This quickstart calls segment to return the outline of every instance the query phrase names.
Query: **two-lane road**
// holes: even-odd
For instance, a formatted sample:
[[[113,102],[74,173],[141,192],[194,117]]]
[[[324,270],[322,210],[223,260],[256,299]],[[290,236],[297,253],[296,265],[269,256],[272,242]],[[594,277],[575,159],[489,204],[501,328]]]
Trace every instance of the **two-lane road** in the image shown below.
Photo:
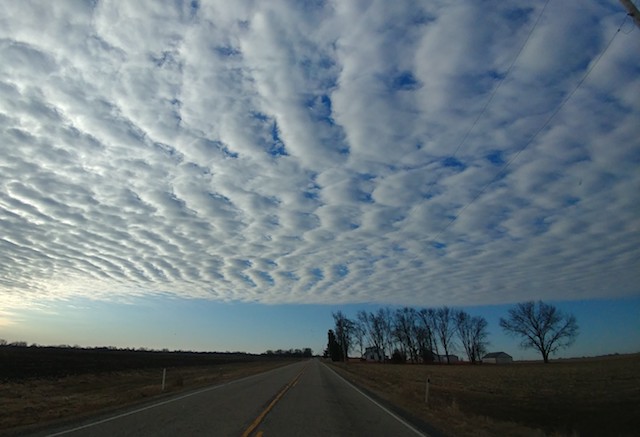
[[[316,359],[290,365],[261,374],[168,399],[118,414],[36,434],[40,436],[177,436],[194,435],[217,436],[290,436],[294,435],[315,436],[419,436],[424,434],[368,397]]]
[[[400,436],[409,436],[413,437],[425,435],[378,403],[368,397],[329,368],[316,360],[312,360],[298,382],[278,403],[276,407],[267,415],[259,428],[266,436]]]

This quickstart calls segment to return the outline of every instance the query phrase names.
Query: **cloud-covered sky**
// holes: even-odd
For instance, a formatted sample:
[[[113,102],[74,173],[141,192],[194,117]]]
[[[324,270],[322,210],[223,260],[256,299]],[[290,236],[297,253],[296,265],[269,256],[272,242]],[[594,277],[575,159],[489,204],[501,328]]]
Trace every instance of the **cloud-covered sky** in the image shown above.
[[[2,2],[0,8],[0,291],[5,310],[79,298],[115,301],[152,295],[260,303],[366,303],[421,305],[485,305],[536,299],[576,300],[638,296],[640,289],[640,36],[629,19],[616,35],[625,13],[617,0],[532,2],[286,1],[98,1]]]

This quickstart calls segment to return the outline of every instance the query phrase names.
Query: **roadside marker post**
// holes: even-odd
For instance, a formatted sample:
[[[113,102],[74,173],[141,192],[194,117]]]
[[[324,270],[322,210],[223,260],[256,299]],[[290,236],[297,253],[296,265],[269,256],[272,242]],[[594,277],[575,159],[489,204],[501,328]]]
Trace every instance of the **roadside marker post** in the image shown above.
[[[429,405],[428,404],[429,396],[430,380],[430,376],[427,376],[425,387],[425,404]]]
[[[162,381],[162,390],[160,391],[164,392],[165,390],[166,372],[166,368],[163,368]]]

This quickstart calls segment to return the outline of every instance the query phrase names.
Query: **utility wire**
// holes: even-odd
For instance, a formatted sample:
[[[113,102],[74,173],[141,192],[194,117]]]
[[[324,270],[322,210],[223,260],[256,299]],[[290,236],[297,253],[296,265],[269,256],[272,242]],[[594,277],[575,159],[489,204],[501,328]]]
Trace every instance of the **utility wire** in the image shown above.
[[[503,77],[500,79],[487,100],[478,114],[475,118],[472,124],[458,144],[451,157],[455,158],[461,148],[466,142],[471,133],[475,128],[479,121],[486,112],[498,90],[513,68],[522,53],[527,46],[545,11],[550,1],[551,0],[546,0],[533,25],[530,29],[524,41],[517,52],[515,56],[512,60]],[[451,223],[448,223],[446,227],[437,234],[433,239],[435,240]],[[430,186],[426,194],[427,198],[431,194],[432,186]],[[455,221],[456,217],[451,221]]]
[[[484,114],[492,101],[496,93],[514,66],[519,57],[526,47],[534,31],[538,25],[543,14],[550,0],[546,0],[546,1],[537,17],[536,21],[529,31],[525,40],[503,76],[493,90],[488,99],[470,127],[456,148],[452,156],[454,158],[460,149],[466,141],[473,130],[476,126],[480,119]]]
[[[472,204],[486,191],[488,187],[496,181],[510,166],[519,156],[537,137],[550,123],[572,97],[585,81],[607,51],[610,47],[616,37],[620,32],[627,19],[626,15],[614,34],[610,39],[605,47],[587,70],[574,88],[563,100],[542,125],[534,134],[497,173],[489,182],[485,184],[477,194],[446,224],[444,228],[433,237],[432,241],[434,241],[454,223],[464,212]]]
[[[450,158],[455,158],[461,148],[466,142],[470,135],[477,125],[479,121],[486,112],[498,90],[513,68],[522,53],[527,46],[545,11],[550,1],[551,0],[546,0],[532,27],[530,29],[524,41],[517,52],[515,56],[512,60],[503,77],[498,82],[492,91],[489,97],[486,101],[481,110],[475,118],[473,122],[455,149]],[[433,185],[431,185],[425,195],[427,197],[431,194]],[[424,167],[430,164],[426,164]]]

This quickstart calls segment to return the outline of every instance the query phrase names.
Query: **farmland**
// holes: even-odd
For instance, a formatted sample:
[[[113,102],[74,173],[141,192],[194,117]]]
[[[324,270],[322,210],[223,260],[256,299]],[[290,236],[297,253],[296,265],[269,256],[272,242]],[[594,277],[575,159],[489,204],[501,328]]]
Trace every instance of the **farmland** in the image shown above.
[[[637,435],[640,423],[640,354],[596,358],[553,361],[547,365],[536,362],[505,365],[403,365],[358,363],[339,364],[335,367],[345,376],[383,398],[442,430],[446,435],[540,435],[567,436]],[[430,380],[429,404],[425,406],[425,383],[428,376]]]
[[[167,368],[165,393],[172,393],[213,384],[218,384],[271,369],[292,361],[273,357],[234,353],[154,352],[148,351],[40,347],[18,347],[2,346],[0,352],[0,435],[9,435],[53,421],[64,420],[91,414],[104,410],[137,403],[161,394],[162,369]]]
[[[338,371],[352,381],[436,427],[448,435],[578,436],[635,435],[640,427],[640,354],[554,361],[547,365],[537,362],[522,362],[506,365],[401,365],[352,362],[333,364]],[[273,357],[228,353],[159,352],[124,350],[57,348],[30,348],[0,346],[0,435],[11,435],[54,421],[67,420],[137,403],[162,395],[161,385],[162,369],[167,369],[165,394],[221,383],[264,371],[291,362]],[[430,379],[429,404],[424,404],[426,378]]]
[[[138,370],[152,368],[175,367],[183,367],[203,365],[216,365],[237,362],[243,362],[259,360],[261,356],[238,353],[212,353],[147,351],[141,350],[123,350],[103,348],[84,349],[80,348],[44,347],[24,347],[2,346],[0,350],[0,380],[18,380],[28,378],[45,378],[60,377],[79,374],[120,371],[134,369]]]

